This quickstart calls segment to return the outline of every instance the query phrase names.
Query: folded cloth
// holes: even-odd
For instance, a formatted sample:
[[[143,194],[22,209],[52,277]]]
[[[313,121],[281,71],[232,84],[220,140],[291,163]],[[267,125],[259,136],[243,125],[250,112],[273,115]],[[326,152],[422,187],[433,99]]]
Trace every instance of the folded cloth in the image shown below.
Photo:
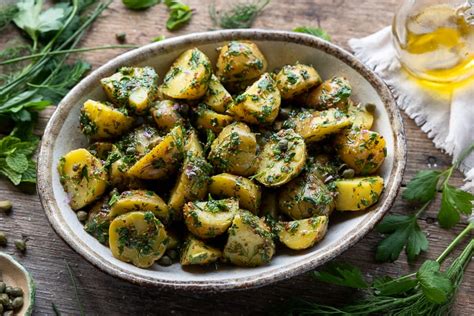
[[[443,92],[435,88],[426,87],[421,85],[402,69],[397,57],[395,48],[392,40],[391,27],[386,27],[381,30],[364,38],[349,40],[349,44],[355,55],[378,74],[387,84],[396,100],[398,106],[406,112],[415,122],[433,141],[436,147],[441,149],[453,156],[453,162],[457,159],[463,150],[474,143],[474,79],[448,92]],[[474,190],[474,153],[472,153],[460,164],[460,169],[466,176],[464,189]]]

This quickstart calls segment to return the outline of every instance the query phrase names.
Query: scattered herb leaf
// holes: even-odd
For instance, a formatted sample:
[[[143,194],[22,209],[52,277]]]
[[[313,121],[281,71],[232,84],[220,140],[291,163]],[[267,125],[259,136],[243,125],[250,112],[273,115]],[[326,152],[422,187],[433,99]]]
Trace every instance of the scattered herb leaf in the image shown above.
[[[331,41],[331,38],[327,32],[321,28],[304,26],[300,26],[293,29],[293,32],[304,33],[323,39],[327,41]]]
[[[256,18],[270,2],[270,0],[256,0],[256,1],[245,3],[239,3],[235,4],[229,9],[225,11],[221,12],[216,12],[215,3],[211,4],[209,8],[209,14],[215,25],[219,27],[224,29],[243,28],[250,28],[253,24]]]
[[[192,16],[192,12],[191,8],[187,5],[179,1],[173,0],[165,0],[165,4],[168,8],[169,12],[169,17],[166,23],[166,26],[168,30],[172,31],[180,28],[190,21]]]
[[[143,10],[151,7],[160,3],[162,1],[160,0],[122,0],[123,4],[129,9],[136,10]]]
[[[313,277],[320,281],[333,284],[359,289],[367,288],[368,286],[364,279],[360,270],[356,267],[346,263],[330,263],[325,270],[313,272]]]

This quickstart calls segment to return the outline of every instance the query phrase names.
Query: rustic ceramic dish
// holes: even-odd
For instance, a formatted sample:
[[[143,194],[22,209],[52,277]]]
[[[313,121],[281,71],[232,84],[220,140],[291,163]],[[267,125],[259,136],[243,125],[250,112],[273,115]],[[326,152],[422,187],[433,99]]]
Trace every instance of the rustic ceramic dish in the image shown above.
[[[375,74],[363,65],[349,53],[329,43],[308,35],[281,31],[247,30],[227,30],[186,35],[151,44],[126,53],[108,62],[79,83],[61,102],[46,128],[39,156],[38,171],[38,191],[45,211],[54,229],[70,246],[94,265],[110,274],[138,284],[156,285],[170,288],[209,291],[240,289],[260,286],[299,274],[315,268],[340,254],[366,235],[391,207],[400,185],[406,160],[405,140],[401,117],[387,87]],[[118,67],[128,65],[153,66],[162,77],[175,58],[186,49],[198,46],[214,63],[217,56],[216,48],[227,41],[242,39],[255,41],[269,61],[269,70],[297,62],[313,65],[324,79],[337,74],[347,77],[353,86],[355,101],[375,103],[377,107],[375,129],[386,138],[388,156],[379,173],[385,178],[385,189],[378,204],[367,211],[333,215],[328,233],[323,241],[311,249],[301,252],[292,252],[279,249],[270,264],[255,268],[244,268],[225,266],[218,269],[182,268],[178,263],[164,268],[156,264],[149,269],[142,269],[115,259],[108,248],[86,233],[67,203],[67,197],[60,183],[57,167],[60,157],[72,149],[87,146],[87,141],[79,129],[79,113],[83,102],[88,99],[104,100],[105,96],[99,84],[99,80],[114,73]]]
[[[33,280],[31,276],[27,270],[18,262],[11,256],[5,253],[0,252],[0,280],[4,281],[8,285],[15,287],[20,287],[24,292],[24,303],[21,309],[17,311],[16,315],[24,315],[28,316],[31,315],[34,307],[35,297],[35,285]]]

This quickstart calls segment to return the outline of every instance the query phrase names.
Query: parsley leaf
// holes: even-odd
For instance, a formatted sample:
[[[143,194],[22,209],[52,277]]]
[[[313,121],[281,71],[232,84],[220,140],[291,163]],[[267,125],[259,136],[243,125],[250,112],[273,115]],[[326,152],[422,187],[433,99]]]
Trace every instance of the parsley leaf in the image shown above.
[[[330,36],[326,31],[321,28],[304,26],[299,26],[301,27],[297,27],[292,30],[294,32],[309,34],[322,39],[330,42],[331,41],[331,37]]]
[[[440,224],[443,228],[450,228],[459,222],[461,213],[469,216],[472,212],[472,203],[474,200],[474,195],[470,193],[454,187],[446,183],[443,187],[442,195],[441,208],[438,215],[438,220]]]
[[[188,23],[192,16],[192,11],[189,6],[184,4],[179,1],[173,0],[165,0],[165,4],[169,10],[169,17],[166,23],[167,29],[171,31],[179,28],[183,26]]]
[[[437,190],[437,185],[442,173],[441,171],[431,170],[424,170],[418,172],[413,179],[409,181],[406,188],[403,193],[402,197],[409,201],[426,202],[434,198]]]
[[[160,0],[122,0],[123,4],[128,8],[134,10],[141,10],[146,9],[160,3],[162,1]]]
[[[417,280],[410,278],[400,278],[394,279],[388,276],[375,279],[372,285],[374,289],[374,293],[377,295],[388,296],[398,295],[407,292],[412,289],[418,284]]]
[[[421,230],[418,224],[416,215],[389,215],[381,223],[376,226],[376,231],[389,236],[381,241],[378,246],[376,252],[376,260],[384,262],[387,261],[395,261],[399,256],[404,247],[409,261],[413,261],[422,251],[426,251],[428,248],[428,241],[425,234]]]
[[[423,264],[418,271],[416,275],[417,280],[418,280],[424,294],[428,300],[436,304],[440,304],[445,303],[450,295],[452,294],[453,290],[452,284],[446,273],[440,272],[440,265],[437,261],[427,260]]]
[[[320,281],[332,284],[349,287],[353,288],[362,289],[368,288],[368,285],[364,279],[360,270],[356,267],[352,265],[345,263],[338,262],[340,263],[330,263],[325,270],[321,271],[313,271],[313,277]]]

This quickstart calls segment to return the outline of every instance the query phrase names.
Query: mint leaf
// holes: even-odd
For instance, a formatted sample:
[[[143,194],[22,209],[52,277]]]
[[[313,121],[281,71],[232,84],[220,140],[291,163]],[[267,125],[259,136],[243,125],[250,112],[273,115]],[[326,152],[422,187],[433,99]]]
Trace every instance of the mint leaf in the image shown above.
[[[441,208],[438,214],[438,220],[440,224],[443,228],[451,228],[459,222],[460,218],[460,214],[470,215],[472,212],[472,203],[474,200],[474,195],[470,193],[454,187],[446,183],[443,187],[442,195]]]
[[[293,32],[304,33],[323,39],[330,42],[331,40],[331,38],[327,32],[321,28],[304,26],[299,26],[301,27],[297,27],[292,30]]]
[[[433,199],[435,196],[437,189],[437,184],[442,173],[441,171],[431,170],[424,170],[419,172],[408,182],[407,186],[401,197],[409,201],[414,201],[423,203]]]
[[[1,158],[0,159],[0,174],[1,174],[6,177],[15,185],[16,185],[20,184],[22,175],[13,170],[7,165],[6,160],[7,159]]]
[[[14,171],[21,174],[22,173],[27,170],[28,166],[28,161],[27,157],[23,154],[21,153],[17,153],[15,150],[15,152],[11,154],[6,157],[6,163],[10,169],[11,168]]]
[[[313,271],[313,277],[320,281],[332,284],[359,289],[368,288],[368,285],[364,279],[360,270],[356,267],[352,265],[345,263],[330,263],[325,270],[321,271]]]
[[[189,6],[184,4],[179,1],[173,0],[165,0],[165,4],[168,8],[169,12],[169,17],[166,23],[167,29],[171,31],[179,28],[183,26],[188,23],[192,16],[192,11]]]
[[[128,8],[134,10],[143,10],[153,6],[160,3],[162,1],[160,0],[122,0],[123,4]]]
[[[28,162],[28,168],[22,173],[21,182],[24,183],[36,183],[36,162],[35,162],[31,160],[29,161]]]
[[[374,293],[377,295],[388,296],[398,295],[406,292],[414,288],[418,283],[417,279],[407,278],[400,278],[394,279],[390,277],[387,276],[375,279],[372,285],[374,289]]]
[[[451,282],[446,274],[440,271],[440,265],[437,261],[427,260],[423,264],[418,271],[416,277],[420,284],[423,292],[427,299],[432,302],[436,304],[441,304],[446,302],[453,291],[453,287]]]

